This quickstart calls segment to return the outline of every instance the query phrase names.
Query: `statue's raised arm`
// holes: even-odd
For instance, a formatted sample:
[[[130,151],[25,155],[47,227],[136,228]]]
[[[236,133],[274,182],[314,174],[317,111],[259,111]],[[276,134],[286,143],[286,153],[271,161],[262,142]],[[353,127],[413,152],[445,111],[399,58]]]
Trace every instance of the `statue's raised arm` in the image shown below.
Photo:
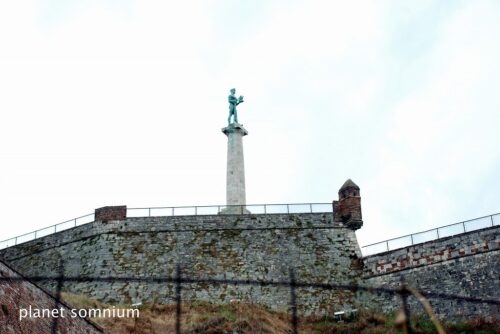
[[[238,99],[235,95],[236,91],[235,87],[230,90],[230,94],[228,97],[229,106],[229,110],[228,125],[231,124],[231,117],[233,116],[234,123],[238,123],[237,111],[236,106],[239,104],[244,102],[243,97],[244,96],[239,96]]]

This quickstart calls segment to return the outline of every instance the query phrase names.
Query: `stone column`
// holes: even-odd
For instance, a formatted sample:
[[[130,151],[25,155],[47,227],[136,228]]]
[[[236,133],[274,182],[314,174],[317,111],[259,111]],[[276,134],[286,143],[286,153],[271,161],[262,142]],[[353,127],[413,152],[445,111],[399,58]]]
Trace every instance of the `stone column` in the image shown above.
[[[227,156],[226,204],[229,206],[220,212],[224,214],[237,214],[250,213],[245,207],[246,203],[245,180],[244,164],[243,143],[242,138],[249,133],[241,124],[233,123],[221,130],[228,137]]]

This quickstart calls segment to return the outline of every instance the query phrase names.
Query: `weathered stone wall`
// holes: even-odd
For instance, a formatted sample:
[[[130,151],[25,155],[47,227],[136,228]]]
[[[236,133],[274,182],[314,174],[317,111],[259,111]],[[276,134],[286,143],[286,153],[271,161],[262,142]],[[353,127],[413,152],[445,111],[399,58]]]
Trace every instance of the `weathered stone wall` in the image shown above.
[[[468,256],[500,249],[500,239],[498,231],[500,226],[495,226],[488,228],[479,230],[448,237],[394,250],[364,257],[364,276],[370,276],[388,273],[403,270],[420,266]]]
[[[70,317],[70,308],[66,304],[58,303],[52,296],[28,281],[4,263],[0,261],[0,290],[0,333],[5,334],[33,333],[42,334],[48,334],[53,333],[52,328],[57,328],[57,333],[78,334],[89,334],[102,333],[101,329],[93,323],[85,319],[76,317],[74,318]],[[32,309],[64,309],[61,314],[65,317],[58,317],[57,323],[54,323],[54,318],[31,318],[27,317],[20,320],[19,315],[20,309],[27,309],[31,306]]]
[[[289,281],[289,268],[294,270],[297,281],[312,283],[357,284],[371,286],[400,287],[401,279],[425,293],[429,292],[499,300],[500,253],[499,226],[432,241],[362,258],[354,232],[339,222],[334,221],[332,213],[308,214],[230,215],[129,218],[120,221],[94,222],[0,251],[0,255],[26,275],[43,275],[56,276],[60,258],[65,262],[64,276],[76,278],[120,276],[120,281],[65,282],[63,289],[76,293],[81,293],[108,302],[132,303],[156,300],[160,302],[173,302],[175,295],[174,283],[160,283],[147,280],[153,278],[174,278],[177,264],[181,265],[183,277],[191,279],[213,279],[275,281]],[[282,309],[289,309],[291,289],[271,285],[237,286],[204,282],[182,285],[182,299],[201,299],[217,302],[228,302],[233,299],[249,300]],[[349,292],[339,290],[331,292],[311,289],[297,288],[298,309],[307,312],[329,312],[359,307],[375,308],[379,310],[392,311],[400,308],[400,300],[392,295],[365,293],[354,296]],[[498,306],[431,298],[432,305],[441,317],[462,319],[481,315],[491,317],[499,314]],[[410,305],[413,311],[422,311],[414,298],[410,297]],[[54,289],[55,281],[47,281],[45,287]]]
[[[114,276],[125,278],[117,282],[65,282],[63,289],[76,293],[81,293],[108,302],[130,303],[151,301],[172,302],[175,296],[175,286],[171,284],[131,280],[126,277],[143,278],[157,278],[174,277],[177,263],[181,265],[183,277],[244,280],[286,281],[290,279],[289,270],[294,269],[296,281],[345,284],[358,283],[361,273],[359,264],[360,252],[354,231],[346,228],[340,223],[334,223],[332,213],[298,214],[185,216],[140,218],[128,218],[122,221],[102,222],[98,221],[3,250],[0,255],[27,275],[56,275],[59,259],[65,260],[64,275],[77,278]],[[290,301],[290,291],[289,287],[214,285],[207,283],[184,285],[182,289],[183,299],[201,299],[217,302],[228,302],[232,299],[250,300],[277,308],[288,309]],[[306,311],[330,312],[352,307],[354,295],[345,291],[325,291],[300,288],[296,290],[299,310]],[[56,282],[46,282],[48,289],[54,288]]]
[[[410,286],[417,288],[424,293],[437,293],[460,296],[500,300],[500,241],[499,232],[500,226],[493,227],[432,241],[370,256],[364,258],[364,284],[370,286],[380,286],[396,288],[401,287],[401,279]],[[472,303],[453,299],[429,298],[436,313],[442,318],[464,319],[468,317],[483,316],[487,318],[500,316],[498,305]],[[373,294],[363,293],[360,298],[364,304],[374,308],[392,311],[401,307],[401,300],[397,298],[391,298],[384,294]],[[423,312],[419,303],[414,297],[410,297],[409,302],[411,308],[415,311]]]

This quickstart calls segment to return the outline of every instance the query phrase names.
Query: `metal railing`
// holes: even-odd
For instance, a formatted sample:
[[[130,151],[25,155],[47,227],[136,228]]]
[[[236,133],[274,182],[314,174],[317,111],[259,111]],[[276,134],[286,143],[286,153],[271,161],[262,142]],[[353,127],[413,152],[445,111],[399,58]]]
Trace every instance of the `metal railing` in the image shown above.
[[[233,214],[237,215],[246,214],[282,214],[305,213],[312,213],[333,212],[332,203],[292,203],[290,204],[259,204],[242,206],[238,205],[226,206],[228,205],[194,206],[160,207],[138,208],[127,208],[127,217],[146,217],[169,216],[204,215]],[[44,228],[31,232],[8,239],[0,241],[0,249],[2,249],[13,246],[33,240],[94,221],[94,213],[75,218]]]
[[[94,220],[94,213],[93,213],[75,218],[47,227],[14,237],[6,240],[0,241],[0,249],[2,249],[20,244],[26,242],[30,241],[52,234],[78,226],[95,221]]]
[[[270,204],[234,205],[188,206],[164,207],[127,208],[127,217],[147,217],[170,216],[205,215],[233,214],[237,215],[246,214],[280,214],[333,212],[332,203],[291,203],[287,204]],[[360,247],[364,256],[375,254],[428,241],[442,238],[500,224],[500,213],[490,215],[469,220],[399,237],[386,240]],[[0,249],[6,248],[30,241],[94,221],[94,213],[75,218],[44,228],[8,239],[0,241]]]
[[[417,244],[425,242],[455,235],[480,229],[493,226],[500,225],[500,213],[490,215],[443,226],[436,228],[403,236],[386,240],[361,247],[363,256],[367,256]]]
[[[132,208],[127,208],[127,217],[145,217],[168,216],[204,215],[234,214],[238,215],[245,214],[282,214],[305,213],[312,213],[333,212],[332,203],[290,203],[288,204],[267,204],[237,205],[222,205],[200,206],[188,206],[166,207]]]

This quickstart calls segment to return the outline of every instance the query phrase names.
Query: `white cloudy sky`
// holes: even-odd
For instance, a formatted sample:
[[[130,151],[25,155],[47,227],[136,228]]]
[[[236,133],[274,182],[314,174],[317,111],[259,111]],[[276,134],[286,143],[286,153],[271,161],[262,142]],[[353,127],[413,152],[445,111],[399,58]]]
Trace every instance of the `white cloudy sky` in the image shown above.
[[[239,118],[251,134],[245,138],[247,203],[332,202],[345,179],[352,178],[361,188],[365,227],[357,232],[361,245],[500,211],[500,136],[500,1],[274,1],[268,0],[132,1],[19,0],[0,3],[0,202],[2,219],[1,240],[88,213],[101,206],[126,204],[130,207],[222,204],[225,200],[225,169],[226,139],[220,130],[226,123],[228,89],[234,86],[247,100],[239,109]]]

